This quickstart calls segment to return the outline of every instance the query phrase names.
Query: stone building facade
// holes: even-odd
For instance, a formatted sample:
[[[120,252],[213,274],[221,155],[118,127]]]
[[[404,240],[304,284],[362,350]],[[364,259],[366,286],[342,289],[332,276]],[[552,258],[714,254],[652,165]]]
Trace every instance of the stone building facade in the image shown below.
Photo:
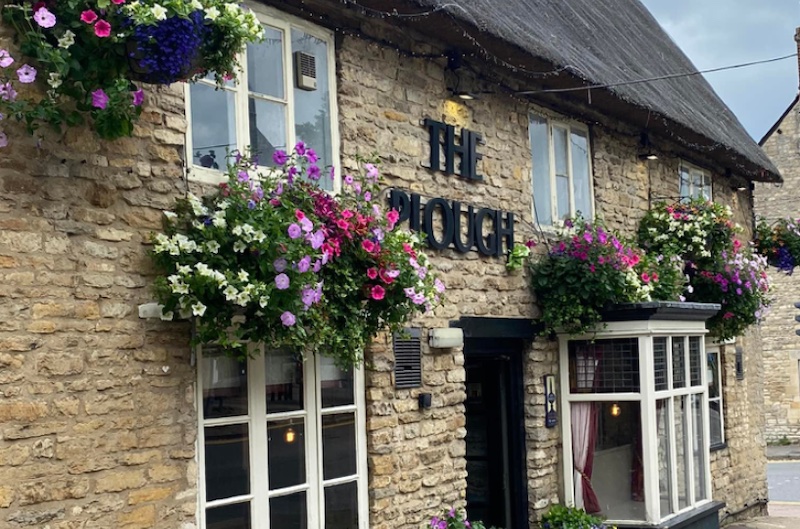
[[[97,527],[185,529],[228,526],[205,522],[202,409],[204,392],[198,389],[198,357],[189,347],[190,324],[149,318],[139,309],[154,300],[150,289],[154,272],[147,256],[149,235],[160,229],[162,215],[188,187],[203,188],[192,177],[184,137],[188,127],[184,86],[149,90],[145,110],[132,138],[103,142],[84,129],[71,129],[62,134],[46,133],[41,143],[17,133],[0,161],[0,395],[0,527],[70,529]],[[574,101],[533,100],[497,92],[466,103],[451,97],[444,41],[354,9],[333,15],[328,5],[323,30],[333,35],[340,164],[352,168],[356,154],[377,150],[388,187],[515,213],[517,241],[543,236],[533,216],[532,160],[529,126],[532,113],[559,123],[576,123],[588,132],[594,212],[612,227],[630,235],[654,200],[678,195],[680,167],[687,161],[704,169],[710,180],[714,199],[732,206],[737,223],[750,227],[753,212],[750,192],[734,188],[721,161],[666,135],[651,137],[660,157],[650,162],[640,159],[640,126]],[[522,472],[515,489],[524,496],[522,519],[507,513],[521,528],[564,499],[561,428],[546,428],[542,376],[558,372],[558,342],[533,334],[481,334],[471,327],[480,317],[500,325],[534,321],[539,315],[524,274],[508,274],[503,259],[447,250],[429,252],[448,289],[446,302],[433,313],[411,324],[423,330],[465,325],[465,346],[434,350],[422,341],[422,386],[412,389],[395,389],[393,337],[380,335],[372,346],[363,375],[363,406],[356,411],[366,452],[359,455],[359,529],[417,529],[443,509],[467,504],[469,447],[468,414],[471,387],[486,391],[473,377],[486,367],[487,340],[503,347],[515,368],[502,372],[519,378],[519,414],[508,419],[520,427]],[[725,502],[723,521],[763,513],[766,495],[762,388],[766,387],[758,329],[732,343],[720,346],[725,440],[710,453],[713,499]],[[429,155],[429,131],[419,123],[425,117],[482,133],[485,144],[479,145],[481,182],[470,182],[421,167]],[[316,21],[306,10],[271,1],[275,9],[262,9],[267,24],[274,18],[304,28]],[[502,67],[475,59],[476,67],[502,84],[523,83]],[[744,378],[737,378],[735,347],[745,349]],[[414,42],[412,55],[386,42]],[[418,394],[431,393],[431,407],[420,410]],[[3,28],[2,45],[11,46],[11,32]]]
[[[794,317],[797,313],[794,303],[800,301],[800,292],[795,277],[773,269],[770,273],[770,279],[774,289],[774,301],[769,314],[761,326],[764,339],[764,366],[767,379],[764,388],[766,407],[766,435],[768,441],[777,442],[786,439],[800,443],[800,338],[794,332],[797,327]],[[780,170],[784,180],[782,185],[760,183],[755,186],[756,214],[769,222],[773,222],[789,217],[798,218],[796,201],[793,191],[800,182],[800,155],[797,150],[800,131],[798,99],[796,98],[759,143]],[[800,31],[794,37],[800,47]]]

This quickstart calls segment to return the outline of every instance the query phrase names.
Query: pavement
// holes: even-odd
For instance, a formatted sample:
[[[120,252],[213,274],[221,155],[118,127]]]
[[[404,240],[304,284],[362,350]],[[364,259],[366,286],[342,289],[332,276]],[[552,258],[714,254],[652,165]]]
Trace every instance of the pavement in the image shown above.
[[[788,502],[770,501],[768,506],[769,516],[756,518],[725,526],[725,529],[800,529],[800,502]],[[767,458],[771,461],[787,461],[800,460],[800,445],[788,445],[784,446],[767,446]]]

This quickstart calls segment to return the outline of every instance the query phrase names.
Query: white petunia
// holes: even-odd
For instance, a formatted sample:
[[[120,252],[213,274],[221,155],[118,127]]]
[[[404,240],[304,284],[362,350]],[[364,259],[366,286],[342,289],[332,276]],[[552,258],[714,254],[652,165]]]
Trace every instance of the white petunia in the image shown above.
[[[227,301],[231,301],[235,300],[238,294],[237,290],[234,286],[230,285],[222,291]]]
[[[154,4],[151,9],[151,13],[153,17],[157,20],[166,20],[167,16],[167,11],[164,7],[159,4]]]
[[[199,301],[193,305],[192,306],[192,314],[195,316],[202,316],[205,312],[207,307]]]
[[[240,270],[237,276],[240,281],[244,282],[248,281],[249,276],[248,272],[244,271],[245,270]]]
[[[212,6],[206,10],[205,18],[212,21],[216,20],[220,15],[220,14],[219,10],[215,7]]]
[[[235,253],[243,253],[247,247],[244,242],[240,241],[236,241],[233,246],[233,249]]]
[[[269,301],[269,296],[261,296],[259,300],[259,304],[261,308],[265,308]]]
[[[213,254],[217,254],[220,248],[219,242],[215,241],[208,241],[205,245],[206,251],[207,251]]]
[[[163,213],[165,217],[166,217],[171,220],[177,218],[177,214],[171,211],[164,211]]]
[[[62,37],[58,38],[58,44],[60,48],[68,48],[74,44],[75,40],[74,39],[75,35],[71,30],[67,30]]]

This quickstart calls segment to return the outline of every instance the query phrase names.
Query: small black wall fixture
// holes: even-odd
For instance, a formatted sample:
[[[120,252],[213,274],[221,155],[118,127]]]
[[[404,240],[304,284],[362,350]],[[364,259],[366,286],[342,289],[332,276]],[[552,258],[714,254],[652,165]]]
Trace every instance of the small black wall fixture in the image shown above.
[[[744,380],[743,349],[740,345],[735,348],[735,371],[737,380]]]
[[[638,154],[639,159],[644,160],[654,160],[658,159],[658,156],[653,148],[648,135],[647,132],[642,132],[640,137],[639,156]]]
[[[395,333],[393,337],[393,350],[395,359],[394,368],[395,388],[399,389],[420,387],[422,385],[421,372],[421,328],[409,328],[400,333]]]
[[[420,393],[418,396],[419,410],[431,408],[432,402],[432,393]]]

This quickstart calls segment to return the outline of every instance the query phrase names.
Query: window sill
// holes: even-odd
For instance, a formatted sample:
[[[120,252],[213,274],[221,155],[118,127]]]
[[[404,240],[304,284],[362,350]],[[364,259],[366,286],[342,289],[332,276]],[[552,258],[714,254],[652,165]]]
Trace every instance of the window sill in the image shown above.
[[[722,442],[724,443],[715,444],[710,446],[710,452],[714,452],[729,448],[726,442]]]

